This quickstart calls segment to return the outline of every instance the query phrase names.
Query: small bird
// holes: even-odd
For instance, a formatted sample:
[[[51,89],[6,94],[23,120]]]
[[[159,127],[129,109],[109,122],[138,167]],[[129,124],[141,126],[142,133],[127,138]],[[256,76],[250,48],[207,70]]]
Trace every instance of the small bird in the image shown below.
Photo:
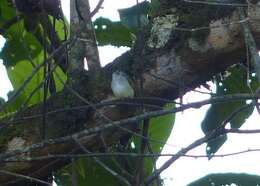
[[[115,97],[119,99],[124,98],[129,98],[134,97],[134,91],[130,84],[128,80],[128,77],[124,72],[120,71],[114,71],[112,75],[111,88]]]

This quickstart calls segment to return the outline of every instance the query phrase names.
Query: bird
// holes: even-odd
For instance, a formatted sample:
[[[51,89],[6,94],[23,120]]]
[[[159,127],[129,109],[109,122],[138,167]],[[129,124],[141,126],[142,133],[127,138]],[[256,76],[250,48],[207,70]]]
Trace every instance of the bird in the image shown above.
[[[119,99],[126,98],[130,98],[134,97],[134,90],[130,84],[128,78],[127,74],[121,71],[114,71],[112,75],[111,88],[113,93],[115,97]]]

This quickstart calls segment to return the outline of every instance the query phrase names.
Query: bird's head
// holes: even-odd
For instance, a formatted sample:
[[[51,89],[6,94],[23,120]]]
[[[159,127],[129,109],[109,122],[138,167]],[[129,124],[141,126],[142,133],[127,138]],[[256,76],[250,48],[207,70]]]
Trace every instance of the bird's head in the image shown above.
[[[121,71],[117,71],[113,72],[112,76],[112,80],[120,79],[124,78],[128,79],[128,78],[127,74]]]

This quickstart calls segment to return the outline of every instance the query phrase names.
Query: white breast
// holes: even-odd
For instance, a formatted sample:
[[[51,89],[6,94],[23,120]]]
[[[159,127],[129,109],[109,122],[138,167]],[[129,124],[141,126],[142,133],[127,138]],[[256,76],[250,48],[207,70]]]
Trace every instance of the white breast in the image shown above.
[[[118,98],[122,98],[133,97],[134,95],[134,91],[132,87],[130,85],[128,81],[124,76],[116,75],[113,74],[113,76],[111,84],[111,88],[113,92],[114,95]]]

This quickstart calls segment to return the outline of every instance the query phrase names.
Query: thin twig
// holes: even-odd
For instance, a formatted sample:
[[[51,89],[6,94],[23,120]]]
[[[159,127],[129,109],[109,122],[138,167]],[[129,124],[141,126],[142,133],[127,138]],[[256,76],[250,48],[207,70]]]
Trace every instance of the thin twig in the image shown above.
[[[99,0],[98,4],[96,6],[92,12],[90,13],[90,17],[93,17],[102,7],[102,3],[103,5],[104,0]]]
[[[107,106],[111,106],[126,105],[131,106],[140,107],[143,105],[139,103],[134,103],[127,101],[113,100],[111,101],[105,101],[100,103],[94,104],[93,105],[97,108],[99,108]],[[30,120],[42,117],[42,113],[28,116],[24,116],[19,118],[13,119],[10,121],[1,122],[1,126],[0,129],[1,129],[8,126],[7,125],[18,123],[28,120]],[[82,106],[78,106],[67,108],[62,108],[49,111],[45,114],[50,115],[51,115],[63,112],[73,111],[82,110],[86,110],[90,108],[90,105],[80,105]],[[162,109],[164,108],[156,105],[149,104],[145,104],[145,107],[152,109]],[[24,107],[26,103],[25,103],[20,107]],[[30,96],[31,98],[31,93],[28,97],[28,100]],[[16,112],[19,113],[19,110]],[[44,84],[42,83],[40,84],[42,84],[41,86]],[[3,119],[5,118],[0,118]]]
[[[248,18],[247,18],[237,21],[223,24],[223,23],[219,25],[207,26],[198,27],[190,28],[181,27],[177,27],[171,28],[174,30],[188,32],[195,32],[203,30],[216,29],[217,29],[223,26],[227,26],[231,25],[238,24],[245,22],[246,22],[250,19]]]
[[[254,105],[253,104],[252,102],[251,104],[243,106],[243,107],[237,109],[233,112],[224,120],[220,126],[212,131],[209,132],[204,138],[205,139],[201,138],[201,139],[196,141],[190,145],[188,147],[184,148],[177,153],[176,156],[171,158],[167,161],[158,169],[154,171],[154,172],[147,180],[148,185],[155,179],[159,176],[161,172],[167,168],[180,157],[181,157],[182,154],[185,154],[192,149],[200,145],[205,142],[208,142],[214,140],[219,136],[229,133],[235,132],[237,133],[241,132],[242,134],[241,130],[237,129],[234,130],[230,129],[224,129],[227,123],[229,122],[242,111]],[[258,131],[254,130],[255,133],[258,133]],[[178,158],[178,154],[179,152],[179,156]],[[252,132],[251,129],[250,132]]]
[[[0,173],[3,174],[13,176],[19,178],[26,179],[32,181],[33,181],[44,184],[51,186],[52,186],[52,184],[39,179],[33,177],[20,174],[7,171],[3,170],[0,170]]]
[[[214,1],[216,2],[212,1],[202,1],[194,0],[196,1],[192,0],[182,0],[185,2],[197,4],[213,5],[216,6],[225,6],[240,7],[247,7],[248,5],[249,4],[234,3],[222,3],[219,1]]]
[[[92,128],[86,129],[80,132],[71,135],[58,138],[45,140],[39,143],[34,144],[25,148],[0,154],[0,160],[12,157],[23,153],[30,152],[37,149],[45,147],[49,145],[58,144],[70,141],[74,138],[80,139],[82,137],[90,136],[96,134],[113,127],[120,126],[127,124],[132,123],[138,124],[138,122],[144,120],[144,119],[170,114],[183,111],[184,110],[191,108],[199,108],[205,105],[209,104],[225,102],[229,101],[246,100],[254,99],[258,98],[249,94],[236,94],[234,95],[229,95],[218,97],[214,97],[210,99],[202,101],[186,104],[180,107],[178,107],[171,109],[155,111],[149,112],[132,117],[127,118],[119,121],[110,122],[101,126],[97,126]],[[260,130],[256,130],[255,133],[259,132],[260,134]]]
[[[185,154],[189,151],[199,146],[204,143],[209,141],[210,140],[214,139],[219,136],[224,134],[225,130],[224,130],[220,128],[216,129],[211,132],[204,137],[201,138],[195,141],[186,147],[182,149],[178,152],[175,154],[177,155],[172,157],[164,163],[161,167],[153,172],[147,179],[145,183],[148,185],[152,183],[159,175],[173,163],[178,159],[184,154]]]
[[[88,157],[86,158],[95,157],[130,157],[134,158],[141,157],[151,158],[166,157],[173,157],[177,156],[176,153],[144,153],[146,154],[134,153],[115,152],[109,153],[97,153],[89,152],[91,153],[77,154],[49,154],[45,156],[29,157],[14,157],[2,160],[0,160],[1,163],[15,163],[26,162],[39,161],[51,159],[66,159],[77,158],[81,158]],[[248,149],[235,152],[220,154],[215,154],[211,157],[217,158],[221,158],[230,156],[234,156],[246,153],[255,152],[260,152],[260,148],[250,149],[249,147]],[[234,131],[229,131],[229,129],[227,129],[228,134],[229,133],[242,134],[247,134],[250,130],[250,134],[255,134],[260,133],[259,129],[247,130],[248,131],[241,130],[237,130],[240,132]],[[201,158],[205,158],[209,159],[207,155],[198,155],[186,154],[182,154],[181,157],[192,158],[196,158],[194,159]]]
[[[29,95],[23,103],[15,114],[16,115],[12,117],[11,121],[14,121],[14,118],[21,114],[23,110],[24,110],[28,103],[31,99],[34,94],[45,84],[45,80],[49,78],[50,78],[51,74],[55,71],[56,67],[61,63],[58,62],[60,62],[63,56],[60,56],[60,60],[56,63],[55,64],[49,71],[50,72],[46,75],[45,79],[32,90]],[[45,116],[43,115],[45,114],[47,118],[47,110],[46,112],[41,114],[41,117]],[[3,127],[2,125],[1,128]]]

